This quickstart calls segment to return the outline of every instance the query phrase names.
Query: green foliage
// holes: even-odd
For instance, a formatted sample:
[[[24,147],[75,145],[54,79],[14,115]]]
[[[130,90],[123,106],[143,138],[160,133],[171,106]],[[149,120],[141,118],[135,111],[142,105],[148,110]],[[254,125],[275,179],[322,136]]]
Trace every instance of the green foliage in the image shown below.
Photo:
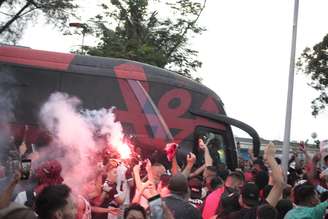
[[[150,3],[155,4],[160,1],[138,0],[111,0],[106,4],[102,4],[103,12],[91,20],[90,26],[95,26],[94,33],[100,40],[99,44],[94,47],[86,47],[87,54],[99,56],[111,57],[128,59],[146,63],[171,70],[188,77],[191,78],[191,73],[197,70],[203,64],[196,59],[198,52],[188,47],[188,41],[192,34],[199,34],[205,29],[197,25],[197,21],[205,6],[206,0],[202,4],[188,0],[179,0],[174,3],[165,3],[170,10],[171,16],[163,17],[158,10],[150,10]]]
[[[72,2],[75,0],[0,0],[0,38],[2,42],[16,43],[18,39],[22,36],[24,29],[28,23],[36,21],[41,14],[45,17],[47,22],[52,24],[61,29],[67,25],[67,21],[70,16],[74,14],[74,10],[78,7]]]
[[[303,52],[299,58],[297,64],[298,70],[310,76],[312,81],[309,84],[311,87],[318,91],[319,96],[312,101],[312,114],[315,116],[320,112],[325,109],[328,103],[328,95],[327,93],[328,83],[328,36],[327,34],[323,39],[323,40],[311,48],[305,48]]]

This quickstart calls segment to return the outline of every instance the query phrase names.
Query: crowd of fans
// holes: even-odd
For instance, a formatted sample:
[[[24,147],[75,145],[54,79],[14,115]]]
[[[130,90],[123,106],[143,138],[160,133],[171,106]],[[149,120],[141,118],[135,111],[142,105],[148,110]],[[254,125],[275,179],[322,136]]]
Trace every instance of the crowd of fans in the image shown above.
[[[50,160],[40,164],[33,174],[33,182],[20,182],[21,172],[17,171],[11,177],[3,176],[0,180],[1,185],[0,208],[0,218],[9,219],[21,218],[58,219],[173,219],[238,219],[242,218],[263,219],[305,219],[309,218],[320,219],[328,217],[326,210],[328,206],[328,156],[322,157],[320,153],[310,156],[305,147],[300,147],[299,153],[305,154],[303,160],[296,154],[292,156],[289,162],[288,174],[285,175],[280,165],[280,159],[276,157],[275,145],[271,143],[265,146],[263,157],[254,157],[250,151],[250,160],[239,160],[239,168],[230,171],[225,164],[214,158],[210,151],[211,146],[204,143],[202,139],[198,141],[198,153],[189,153],[184,162],[177,161],[176,153],[179,148],[173,143],[168,145],[166,151],[169,165],[165,165],[154,159],[143,159],[141,155],[135,152],[129,161],[121,160],[109,150],[104,152],[95,165],[99,166],[87,183],[77,188],[71,188],[65,184],[65,180],[61,175],[62,166],[57,160]]]

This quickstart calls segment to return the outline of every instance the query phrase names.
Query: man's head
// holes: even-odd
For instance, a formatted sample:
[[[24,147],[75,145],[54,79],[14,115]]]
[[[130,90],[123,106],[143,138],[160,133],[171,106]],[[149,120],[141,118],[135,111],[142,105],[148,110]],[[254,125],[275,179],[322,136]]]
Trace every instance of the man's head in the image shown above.
[[[175,194],[181,196],[181,197],[186,198],[188,195],[189,191],[188,186],[188,182],[187,178],[183,175],[182,174],[179,174],[172,176],[169,181],[168,188],[172,194]]]
[[[245,179],[243,173],[238,171],[233,171],[235,172],[230,173],[227,178],[225,182],[225,187],[230,188],[234,190],[240,190],[240,188],[242,188],[245,182]]]
[[[210,189],[211,187],[210,192],[211,190],[215,190],[215,189],[224,185],[224,182],[220,176],[219,176],[212,178],[212,179],[210,183]]]
[[[320,201],[319,197],[313,185],[307,183],[303,183],[294,187],[292,194],[293,194],[293,199],[295,204],[298,205],[310,207],[313,207],[317,205]]]
[[[160,177],[160,181],[158,185],[157,189],[161,197],[166,197],[170,192],[168,188],[169,180],[170,182],[171,175],[165,174],[164,174]]]
[[[258,205],[259,203],[259,190],[256,184],[252,183],[246,183],[242,189],[240,199],[239,197],[240,205],[243,207],[254,207]]]
[[[107,168],[107,180],[108,180],[112,183],[116,183],[117,177],[117,166],[113,165],[108,165]]]
[[[258,158],[259,159],[256,159],[253,163],[253,172],[255,173],[265,170],[265,165],[263,160]]]
[[[153,163],[151,167],[151,171],[154,178],[156,184],[158,184],[160,180],[160,178],[164,173],[165,175],[166,170],[164,166],[162,164],[158,163]]]
[[[254,176],[255,180],[255,183],[258,187],[261,191],[267,184],[268,186],[269,180],[269,174],[265,171],[260,171]]]
[[[146,212],[144,208],[141,205],[137,204],[131,204],[131,205],[127,207],[124,211],[124,219],[146,219]]]
[[[240,210],[239,197],[239,193],[237,192],[233,192],[235,193],[225,194],[224,193],[221,197],[221,200],[217,209],[217,213],[219,218],[223,218],[233,212],[236,211]]]
[[[117,177],[117,171],[118,163],[115,159],[111,159],[108,161],[107,168],[107,180],[108,180],[112,183],[116,183]]]
[[[41,164],[35,171],[34,176],[37,180],[38,184],[35,189],[36,193],[37,193],[41,192],[44,188],[50,185],[62,184],[63,180],[63,179],[61,175],[62,167],[60,163],[56,160],[48,160]]]
[[[37,196],[35,204],[36,209],[36,213],[38,214],[40,219],[75,219],[76,215],[76,209],[71,196],[71,191],[69,187],[63,184],[59,185],[52,185],[47,187]]]

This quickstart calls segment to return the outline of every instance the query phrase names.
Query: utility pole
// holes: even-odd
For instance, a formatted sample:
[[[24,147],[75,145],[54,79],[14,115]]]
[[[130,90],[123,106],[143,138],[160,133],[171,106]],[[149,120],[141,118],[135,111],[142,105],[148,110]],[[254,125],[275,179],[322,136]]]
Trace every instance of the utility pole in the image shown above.
[[[81,52],[81,53],[79,54],[84,55],[84,42],[85,34],[87,33],[88,29],[86,24],[84,23],[80,23],[77,22],[73,23],[69,23],[69,26],[72,27],[81,28],[82,30],[82,37]]]
[[[291,120],[292,114],[293,91],[294,81],[295,58],[296,48],[297,28],[298,14],[299,4],[299,0],[295,0],[294,3],[293,29],[292,37],[291,54],[290,59],[289,76],[288,85],[287,104],[286,108],[285,127],[284,133],[283,152],[282,163],[285,176],[287,176],[288,166],[289,157],[290,141]]]

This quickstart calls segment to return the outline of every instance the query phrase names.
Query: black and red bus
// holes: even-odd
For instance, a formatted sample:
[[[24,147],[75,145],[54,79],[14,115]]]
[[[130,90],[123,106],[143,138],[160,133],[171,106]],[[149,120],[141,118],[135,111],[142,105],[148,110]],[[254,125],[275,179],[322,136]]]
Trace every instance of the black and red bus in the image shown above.
[[[221,99],[212,90],[201,84],[172,72],[156,67],[138,62],[121,59],[87,56],[36,50],[28,48],[7,46],[0,46],[0,78],[12,77],[13,81],[8,83],[0,80],[1,85],[15,90],[16,99],[14,107],[14,118],[10,123],[13,130],[21,130],[24,125],[30,125],[29,133],[27,141],[31,143],[36,142],[43,131],[39,124],[38,115],[41,106],[53,92],[63,92],[81,99],[83,104],[83,108],[92,109],[108,108],[115,105],[117,120],[121,122],[126,135],[134,136],[139,145],[146,150],[162,150],[168,142],[173,140],[181,146],[180,155],[183,156],[194,150],[197,144],[197,138],[212,133],[215,137],[224,156],[223,160],[231,170],[237,167],[237,152],[231,127],[232,125],[240,128],[250,134],[253,139],[255,156],[259,153],[260,141],[259,137],[255,130],[243,122],[227,117]]]

